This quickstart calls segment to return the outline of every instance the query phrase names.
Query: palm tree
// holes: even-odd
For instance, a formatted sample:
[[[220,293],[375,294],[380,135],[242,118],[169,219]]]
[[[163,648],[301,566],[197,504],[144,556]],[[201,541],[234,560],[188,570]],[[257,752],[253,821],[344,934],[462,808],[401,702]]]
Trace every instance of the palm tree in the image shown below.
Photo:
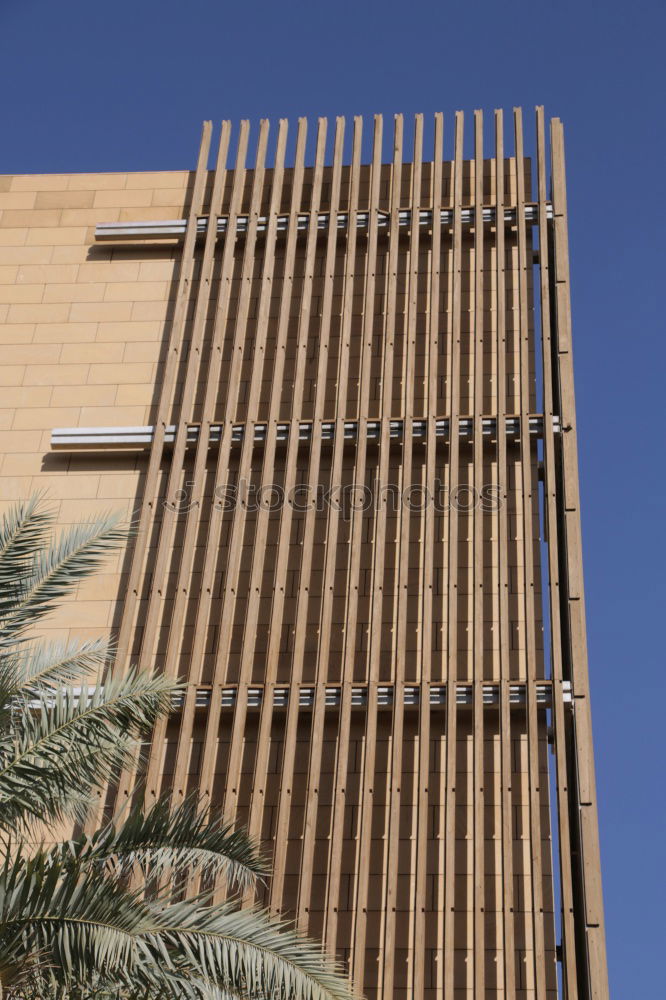
[[[133,671],[116,678],[107,670],[113,653],[106,641],[48,643],[32,638],[32,629],[127,536],[114,516],[76,526],[55,542],[51,538],[54,516],[37,497],[12,509],[0,526],[0,883],[0,997],[21,1000],[150,1000],[165,997],[219,999],[279,997],[283,1000],[351,1000],[349,984],[316,945],[259,909],[239,907],[238,897],[266,873],[257,846],[192,800],[172,809],[164,798],[148,809],[138,806],[91,834],[81,833],[62,843],[37,842],[40,832],[63,823],[77,829],[102,786],[136,758],[137,746],[159,715],[170,711],[178,685],[161,676]],[[214,903],[210,892],[190,898],[171,889],[195,874],[209,882],[223,875],[231,891],[224,903]]]

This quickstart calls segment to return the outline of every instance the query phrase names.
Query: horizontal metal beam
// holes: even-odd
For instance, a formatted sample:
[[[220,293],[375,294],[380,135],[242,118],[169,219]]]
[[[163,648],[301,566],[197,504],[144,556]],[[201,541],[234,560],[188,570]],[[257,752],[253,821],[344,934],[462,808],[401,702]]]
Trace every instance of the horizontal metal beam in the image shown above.
[[[550,707],[552,700],[552,683],[545,680],[536,683],[536,699],[539,706]],[[457,683],[456,688],[456,703],[460,706],[473,706],[473,684]],[[499,684],[483,683],[483,706],[498,706],[500,699]],[[286,685],[273,687],[273,708],[287,708],[292,689]],[[377,688],[377,703],[379,708],[390,708],[394,702],[394,686],[384,685]],[[510,705],[520,706],[526,704],[526,683],[511,683],[510,688]],[[299,707],[306,710],[312,708],[315,702],[315,687],[305,685],[299,687]],[[447,685],[430,685],[430,707],[445,707]],[[421,685],[406,685],[403,689],[405,706],[419,706],[421,698]],[[352,708],[365,708],[368,700],[368,690],[366,685],[355,685],[352,689]],[[256,686],[247,689],[247,708],[260,708],[264,698],[264,686]],[[196,686],[195,704],[197,708],[206,708],[210,705],[212,686]],[[232,708],[237,704],[238,690],[234,685],[222,688],[221,708]],[[329,708],[339,707],[341,701],[341,687],[327,685],[325,693],[325,705]],[[573,699],[570,682],[565,680],[562,684],[563,699],[564,703],[572,703]],[[184,692],[173,695],[171,703],[174,710],[182,709],[186,698]],[[88,702],[93,695],[89,688],[73,687],[74,696],[80,698],[84,690]],[[36,700],[29,703],[32,708],[38,709],[41,703]]]
[[[94,237],[98,240],[180,238],[185,235],[186,219],[169,220],[101,223],[96,226]],[[433,219],[433,209],[421,209],[419,213],[419,226],[431,227]],[[534,224],[538,222],[538,207],[529,203],[525,208],[525,221]],[[370,212],[358,212],[356,218],[356,225],[359,230],[368,229],[370,222]],[[407,209],[399,211],[398,222],[399,227],[410,227],[412,219],[412,210]],[[310,213],[301,213],[297,217],[297,231],[307,232],[310,225]],[[376,210],[378,228],[388,230],[390,225],[390,213]],[[242,235],[248,231],[248,215],[237,216],[236,235]],[[330,213],[317,213],[317,229],[326,231],[330,224]],[[462,208],[462,223],[471,226],[475,220],[475,208]],[[448,226],[453,225],[453,209],[442,209],[440,213],[441,225]],[[494,223],[496,212],[494,206],[483,207],[483,222],[489,224]],[[289,214],[278,215],[277,232],[287,232],[289,225]],[[337,226],[338,230],[345,230],[349,223],[348,213],[337,213]],[[228,218],[223,216],[218,218],[217,227],[218,235],[227,234]],[[197,227],[198,236],[204,236],[208,226],[208,217],[199,217]],[[505,223],[516,223],[516,208],[507,208],[504,212]],[[268,226],[268,218],[263,216],[258,219],[257,232],[265,232]],[[552,218],[552,207],[548,206],[548,218]]]
[[[128,427],[54,428],[51,434],[51,448],[56,449],[90,449],[114,447],[149,448],[153,439],[154,429],[152,425]],[[460,438],[473,440],[473,417],[460,417],[459,422]],[[448,417],[436,418],[435,436],[442,439],[448,439],[450,422]],[[543,435],[543,415],[536,414],[529,417],[530,434],[537,437]],[[520,432],[520,416],[507,416],[506,421],[506,432],[509,437],[517,437]],[[497,417],[484,417],[483,422],[483,435],[493,439],[497,430]],[[321,424],[321,438],[325,441],[335,440],[336,422],[328,421]],[[417,419],[412,422],[414,439],[425,439],[427,435],[427,421]],[[344,421],[344,439],[352,441],[358,437],[358,421]],[[306,442],[311,441],[313,424],[309,421],[299,422],[299,440]],[[381,432],[381,421],[373,420],[367,423],[367,436],[369,440],[378,440]],[[191,446],[197,443],[201,428],[199,424],[187,424],[187,443]],[[254,424],[254,442],[260,444],[266,440],[267,426],[265,422]],[[404,424],[402,420],[390,420],[390,438],[402,439]],[[222,424],[211,424],[209,430],[209,445],[220,443]],[[234,424],[231,442],[239,444],[245,435],[246,424]],[[277,440],[283,442],[289,439],[290,423],[278,423],[277,428]],[[165,443],[169,444],[175,441],[176,425],[169,425],[165,432]],[[553,417],[553,431],[558,434],[560,428],[559,417]]]
[[[461,706],[471,706],[473,702],[473,684],[457,683],[456,688],[456,703]],[[498,706],[500,697],[499,684],[483,683],[483,704],[487,706]],[[526,701],[526,684],[513,682],[510,686],[510,703],[515,706],[525,705]],[[549,681],[536,683],[536,699],[538,704],[547,707],[551,704],[551,685]],[[302,685],[299,690],[299,708],[308,709],[315,704],[315,687]],[[292,689],[287,686],[275,686],[273,690],[273,706],[278,708],[287,706]],[[430,706],[446,706],[446,685],[430,685]],[[404,689],[404,706],[418,706],[421,698],[420,685],[406,685]],[[379,686],[377,695],[379,707],[390,707],[394,701],[394,689],[392,685]],[[248,708],[257,708],[261,706],[264,696],[264,687],[258,686],[247,689]],[[363,708],[367,703],[367,686],[353,686],[352,691],[352,707]],[[326,686],[325,705],[331,709],[340,705],[341,689],[337,686]],[[222,707],[231,708],[236,704],[238,693],[236,686],[229,686],[222,689]],[[199,686],[196,692],[196,706],[204,709],[210,704],[211,687]],[[570,682],[563,682],[563,698],[565,702],[572,702]],[[184,705],[184,694],[175,695],[172,703],[175,709]]]

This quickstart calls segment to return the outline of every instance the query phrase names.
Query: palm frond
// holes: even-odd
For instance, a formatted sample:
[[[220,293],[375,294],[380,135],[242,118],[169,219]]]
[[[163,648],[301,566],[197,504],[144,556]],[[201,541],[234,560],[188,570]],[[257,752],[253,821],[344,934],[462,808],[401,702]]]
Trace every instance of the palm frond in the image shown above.
[[[197,980],[195,976],[190,976],[193,982],[195,987],[200,993],[202,1000],[247,1000],[247,994],[241,990],[222,986],[216,983],[203,980]]]
[[[205,900],[187,900],[167,906],[159,903],[151,904],[155,921],[154,929],[144,937],[152,949],[157,949],[154,960],[168,960],[169,955],[182,956],[201,980],[252,998],[278,997],[291,1000],[351,1000],[353,993],[346,978],[316,944],[305,939],[288,925],[273,918],[265,911],[251,908],[238,910],[231,902],[208,906]]]
[[[99,675],[104,666],[110,662],[114,650],[107,639],[98,638],[81,643],[67,640],[23,644],[15,651],[0,658],[0,702],[8,696],[34,699],[40,693],[48,693],[55,687],[68,684],[78,679],[92,679],[93,675]]]
[[[31,567],[35,554],[44,544],[54,520],[54,510],[42,506],[43,495],[38,493],[26,501],[17,503],[4,514],[0,526],[0,600],[7,600],[12,587]]]
[[[89,981],[94,976],[111,979],[128,987],[164,985],[164,977],[158,968],[153,968],[144,961],[146,950],[139,935],[151,925],[151,914],[137,892],[111,880],[101,880],[92,873],[65,866],[54,853],[39,851],[31,858],[20,852],[12,858],[6,858],[0,873],[0,948],[5,969],[20,969],[29,964],[52,987]]]
[[[137,738],[149,731],[158,715],[169,712],[172,695],[179,686],[162,675],[152,675],[131,670],[124,678],[109,679],[102,685],[60,688],[49,694],[42,693],[38,699],[38,709],[24,708],[13,753],[0,762],[0,829],[14,830],[31,822],[57,819],[73,815],[68,805],[73,792],[87,794],[92,787],[99,787],[112,778],[118,769],[132,763]]]
[[[210,809],[191,799],[172,809],[167,798],[162,798],[146,811],[142,806],[135,806],[123,820],[111,823],[90,837],[81,837],[68,843],[65,847],[79,863],[111,868],[124,875],[138,865],[145,876],[160,880],[167,874],[195,872],[201,875],[221,875],[231,887],[243,893],[267,872],[257,846],[243,830],[236,830],[216,817],[211,817]]]
[[[81,580],[95,571],[110,551],[118,547],[127,539],[128,530],[120,525],[119,515],[110,515],[74,526],[48,548],[36,552],[31,566],[20,580],[8,605],[3,610],[0,620],[0,648],[14,645],[25,631],[53,609],[57,601],[74,588]]]
[[[42,506],[42,494],[36,494],[27,501],[18,503],[10,508],[4,515],[0,524],[0,623],[10,613],[18,599],[25,580],[31,572],[36,552],[45,544],[54,519],[54,510]],[[3,645],[1,632],[0,634],[0,650]]]
[[[352,1000],[353,994],[346,979],[314,944],[260,910],[237,910],[229,902],[212,907],[200,898],[165,907],[164,902],[148,903],[115,880],[97,876],[45,851],[30,859],[21,857],[0,875],[0,946],[7,966],[18,968],[37,951],[45,957],[40,968],[43,984],[39,996],[57,995],[81,998],[101,994],[129,999],[171,997],[180,1000],[260,1000],[272,996],[287,1000]],[[95,994],[85,991],[96,982]],[[57,994],[63,985],[67,992]]]

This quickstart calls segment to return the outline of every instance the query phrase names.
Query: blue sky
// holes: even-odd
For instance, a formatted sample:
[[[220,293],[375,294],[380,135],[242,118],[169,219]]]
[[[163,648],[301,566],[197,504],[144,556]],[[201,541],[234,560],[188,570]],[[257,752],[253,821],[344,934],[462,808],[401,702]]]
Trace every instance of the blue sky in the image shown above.
[[[193,167],[201,119],[314,116],[491,109],[545,104],[547,114],[562,116],[566,128],[573,286],[575,353],[583,499],[586,585],[611,984],[614,997],[652,995],[663,986],[664,748],[666,689],[664,678],[664,425],[666,341],[663,316],[664,174],[664,44],[666,5],[655,2],[509,0],[503,3],[372,0],[291,0],[229,4],[219,0],[113,0],[112,4],[83,0],[0,0],[1,172],[168,169]]]

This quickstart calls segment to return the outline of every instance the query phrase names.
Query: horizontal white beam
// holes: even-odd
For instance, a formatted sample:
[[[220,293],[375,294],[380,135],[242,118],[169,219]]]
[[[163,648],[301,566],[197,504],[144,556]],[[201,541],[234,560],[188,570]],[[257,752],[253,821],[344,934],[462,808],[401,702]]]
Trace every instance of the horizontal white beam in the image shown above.
[[[77,448],[120,447],[148,447],[152,444],[154,429],[152,425],[130,427],[54,428],[51,434],[51,447],[55,449]],[[472,439],[474,422],[472,417],[460,417],[459,422],[459,433],[462,438]],[[506,434],[515,438],[520,432],[520,416],[506,416]],[[423,419],[414,419],[412,427],[414,439],[425,439],[427,435],[427,421]],[[343,421],[343,432],[346,440],[355,440],[358,436],[358,421]],[[483,435],[491,438],[496,434],[497,422],[496,417],[486,417],[482,419]],[[436,437],[446,439],[449,434],[449,418],[436,418],[435,425]],[[539,436],[543,433],[543,416],[533,415],[529,417],[530,435]],[[367,438],[374,441],[380,437],[381,421],[371,420],[367,424]],[[336,421],[322,423],[322,440],[333,440],[336,432]],[[266,441],[267,423],[254,423],[254,442],[259,443]],[[308,442],[312,435],[312,422],[299,422],[299,440]],[[390,437],[399,440],[403,435],[403,420],[390,420]],[[192,446],[198,441],[200,426],[190,423],[187,427],[187,443]],[[209,445],[219,443],[222,431],[221,424],[211,424],[209,431]],[[277,426],[277,441],[288,440],[291,424],[280,422]],[[245,424],[234,424],[232,431],[232,442],[241,443],[245,433]],[[176,425],[169,425],[165,432],[165,443],[170,444],[175,441]],[[556,433],[560,430],[559,417],[553,417],[553,428]]]
[[[473,703],[473,684],[457,683],[456,688],[456,704],[470,707]],[[536,704],[549,707],[552,701],[552,687],[550,682],[536,682]],[[500,697],[499,684],[483,683],[483,704],[487,706],[499,705]],[[509,690],[510,705],[526,705],[526,683],[511,683]],[[391,707],[394,702],[394,686],[386,685],[377,688],[378,707]],[[273,690],[273,707],[278,708],[287,706],[292,688],[285,686],[276,686]],[[446,706],[446,685],[430,685],[430,706]],[[302,685],[299,690],[299,707],[309,709],[315,704],[315,688]],[[367,686],[354,685],[352,689],[352,707],[363,708],[367,705]],[[418,706],[420,702],[420,686],[406,685],[404,689],[404,706]],[[262,704],[264,691],[262,687],[247,688],[247,704],[249,708],[258,708]],[[327,686],[325,690],[325,703],[327,707],[338,707],[341,701],[341,687]],[[195,698],[196,708],[206,708],[210,705],[211,687],[197,687]],[[232,708],[237,703],[238,691],[236,687],[222,688],[222,708]],[[573,700],[570,681],[562,681],[563,701],[570,704]],[[184,692],[172,696],[172,708],[177,709],[183,708],[185,697]],[[73,687],[74,698],[80,699],[85,690],[80,687]],[[40,702],[36,700],[29,703],[32,708],[39,708]],[[91,698],[91,688],[85,688],[86,700]]]
[[[96,226],[95,234],[96,240],[173,238],[184,236],[187,222],[184,218],[170,220],[101,223]],[[433,209],[419,210],[419,226],[429,227],[432,223]],[[527,204],[525,208],[525,221],[531,223],[538,222],[538,206]],[[246,215],[239,215],[236,221],[236,234],[243,234],[247,232],[250,218]],[[356,225],[359,230],[369,228],[370,212],[357,212]],[[310,225],[310,213],[301,213],[296,218],[298,231],[307,231]],[[475,220],[475,208],[463,208],[461,212],[463,225],[472,225]],[[327,230],[330,223],[330,213],[317,213],[317,226],[318,230]],[[377,210],[377,224],[379,228],[388,228],[390,224],[390,213]],[[402,227],[411,226],[411,209],[399,211],[398,225]],[[441,225],[448,226],[453,225],[453,209],[442,209],[440,213]],[[277,217],[277,232],[287,232],[289,225],[289,215],[283,214]],[[496,213],[494,207],[486,207],[482,210],[484,223],[494,223]],[[222,216],[217,219],[217,235],[225,235],[228,227],[228,217]],[[342,231],[348,227],[349,213],[337,213],[337,228]],[[207,231],[208,217],[199,217],[196,231],[203,236]],[[506,208],[504,214],[505,223],[513,223],[516,219],[516,208]],[[265,232],[268,226],[268,218],[263,216],[258,219],[257,232]],[[548,218],[552,218],[552,207],[549,202],[547,209]]]
[[[471,705],[473,701],[473,684],[457,683],[456,688],[456,701],[458,705]],[[483,705],[498,705],[500,698],[499,684],[483,683]],[[510,704],[523,706],[526,702],[526,684],[513,682],[510,686]],[[551,682],[536,683],[536,700],[539,705],[547,706],[551,704]],[[430,706],[442,706],[446,705],[446,685],[430,685]],[[273,707],[287,707],[291,688],[278,686],[273,689]],[[302,685],[299,690],[299,707],[312,708],[315,698],[315,688]],[[394,689],[392,685],[378,687],[378,706],[383,707],[391,706],[394,701]],[[356,686],[352,687],[352,707],[363,708],[367,703],[367,686]],[[258,707],[262,704],[264,693],[263,687],[247,688],[247,707]],[[420,687],[407,685],[404,689],[404,704],[408,706],[420,704]],[[327,686],[325,692],[326,706],[337,707],[341,700],[341,687]],[[235,686],[222,689],[222,707],[231,708],[237,703],[238,691]],[[196,706],[204,708],[210,704],[210,688],[198,687],[196,693]],[[563,681],[563,701],[572,702],[570,681]],[[173,699],[174,707],[181,708],[184,702],[184,695],[180,694]]]

